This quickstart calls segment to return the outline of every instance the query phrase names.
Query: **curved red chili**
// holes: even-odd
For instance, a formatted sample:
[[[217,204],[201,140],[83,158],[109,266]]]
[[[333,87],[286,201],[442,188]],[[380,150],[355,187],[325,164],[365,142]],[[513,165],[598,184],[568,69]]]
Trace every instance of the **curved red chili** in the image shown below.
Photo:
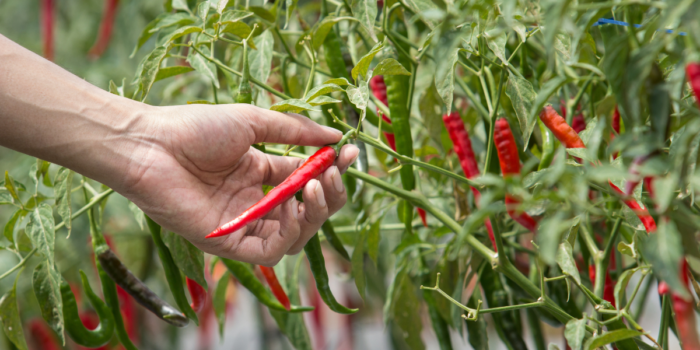
[[[443,115],[443,122],[453,143],[454,150],[457,155],[466,178],[472,179],[479,176],[480,172],[468,133],[458,112],[454,112]],[[497,251],[495,240],[490,220],[486,219],[485,224],[494,249]],[[471,187],[474,197],[475,203],[479,204],[480,196],[480,192],[472,186]]]
[[[291,310],[291,304],[289,299],[286,293],[282,287],[276,276],[274,269],[270,267],[259,265],[259,267],[269,286],[272,292],[280,303],[283,305],[286,310]]]
[[[502,172],[504,177],[514,175],[520,175],[520,161],[515,140],[509,125],[506,119],[500,118],[495,123],[494,136],[494,140]],[[536,231],[537,222],[531,216],[524,212],[516,209],[521,200],[510,195],[506,194],[505,200],[507,211],[511,218],[525,227],[532,232]]]
[[[585,145],[573,128],[567,124],[565,119],[558,114],[556,112],[551,106],[546,106],[540,114],[540,118],[547,128],[549,128],[557,139],[568,148],[585,148]]]
[[[187,287],[190,294],[192,300],[191,307],[195,313],[199,313],[204,307],[206,303],[207,297],[207,293],[205,289],[201,285],[187,277],[186,280]]]
[[[109,42],[112,35],[117,8],[119,0],[105,0],[104,6],[103,15],[98,36],[93,46],[89,51],[88,55],[97,58],[101,56],[109,45]]]
[[[372,77],[370,81],[370,87],[374,96],[381,101],[384,105],[388,106],[387,94],[386,89],[386,85],[384,81],[383,76],[380,75]],[[388,143],[392,150],[396,151],[395,138],[393,133],[384,132],[384,136],[386,137]],[[389,117],[382,113],[381,113],[379,108],[377,108],[377,113],[382,115],[382,119],[391,125],[391,121]]]
[[[325,146],[310,157],[297,169],[279,185],[271,190],[259,201],[233,220],[218,228],[204,238],[218,237],[232,233],[261,218],[285,201],[293,197],[295,193],[302,189],[304,185],[321,174],[332,165],[336,157],[336,152],[331,146]]]
[[[623,201],[639,218],[648,233],[651,233],[655,231],[657,227],[654,219],[649,213],[647,209],[641,207],[637,201],[633,199],[623,199]],[[620,194],[624,195],[624,192],[611,182],[609,181],[610,187],[616,192]]]
[[[684,299],[677,293],[672,293],[672,302],[676,320],[676,324],[683,349],[697,350],[700,349],[700,338],[698,335],[695,316],[694,300],[692,297],[688,300]],[[689,281],[688,273],[689,273],[687,261],[682,259],[680,269],[680,276],[688,293],[691,293],[688,287]],[[659,282],[658,293],[661,295],[668,293],[670,289],[665,281]]]

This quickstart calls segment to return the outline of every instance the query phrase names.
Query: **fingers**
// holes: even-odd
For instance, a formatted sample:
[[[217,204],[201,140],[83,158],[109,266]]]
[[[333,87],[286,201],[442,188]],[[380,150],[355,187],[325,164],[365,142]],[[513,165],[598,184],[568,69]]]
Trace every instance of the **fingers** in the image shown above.
[[[325,126],[320,125],[307,118],[297,114],[287,114],[260,108],[254,106],[235,104],[236,108],[241,108],[246,115],[246,119],[256,135],[253,143],[267,142],[272,143],[317,146],[339,142],[343,134],[338,130]]]
[[[355,162],[359,155],[359,148],[354,145],[350,144],[348,145],[344,145],[341,150],[339,155],[336,160],[336,165],[340,171],[341,174],[345,172],[349,166]]]

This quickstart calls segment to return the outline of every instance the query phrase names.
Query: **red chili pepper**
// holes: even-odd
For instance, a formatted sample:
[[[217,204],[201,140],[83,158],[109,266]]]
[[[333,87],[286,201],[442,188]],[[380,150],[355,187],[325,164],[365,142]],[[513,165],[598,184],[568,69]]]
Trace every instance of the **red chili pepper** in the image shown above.
[[[696,98],[696,102],[700,105],[700,62],[693,62],[686,65],[686,71],[687,77]]]
[[[614,110],[614,111],[612,119],[612,127],[616,134],[619,134],[620,132],[620,115],[617,105]]]
[[[119,0],[105,0],[103,13],[99,33],[96,41],[93,46],[89,51],[88,55],[95,58],[99,58],[107,48],[112,34],[116,12]]]
[[[43,319],[39,318],[33,318],[28,323],[28,329],[32,343],[29,344],[38,346],[37,350],[60,350],[61,348],[59,344],[57,339],[53,336],[53,332]],[[30,347],[31,350],[35,348]]]
[[[270,267],[259,265],[260,269],[268,284],[272,292],[280,303],[286,308],[284,309],[290,310],[291,306],[290,301],[284,290],[280,284],[276,276],[274,269]]]
[[[381,101],[384,105],[388,106],[388,102],[386,89],[386,85],[384,81],[383,76],[379,75],[373,77],[370,81],[370,87],[374,96]],[[392,150],[396,151],[396,147],[395,138],[393,133],[383,132],[383,133],[387,140],[387,142]],[[421,208],[417,208],[417,211],[422,222],[425,227],[428,227],[426,214],[425,210]],[[382,119],[391,125],[391,119],[386,115],[380,112],[380,108],[377,108],[377,113],[382,115]]]
[[[694,300],[691,293],[690,300],[683,299],[678,293],[672,293],[672,302],[676,320],[676,324],[683,349],[688,350],[696,350],[700,349],[700,337],[698,336],[695,315]],[[688,286],[689,282],[688,272],[689,273],[687,261],[683,258],[680,269],[681,279],[686,287],[687,292],[690,293]],[[660,295],[667,294],[670,290],[666,282],[659,282],[658,291]]]
[[[586,122],[584,117],[583,114],[579,114],[575,116],[574,116],[572,120],[572,127],[577,134],[586,129]]]
[[[186,283],[192,300],[191,307],[194,311],[194,312],[198,313],[202,310],[206,303],[207,299],[207,293],[205,289],[201,285],[187,277],[186,279]]]
[[[480,172],[468,133],[458,112],[455,111],[449,114],[443,115],[443,121],[454,146],[454,150],[457,155],[466,178],[472,179],[479,176]],[[490,220],[486,219],[485,223],[487,228],[488,233],[494,249],[497,250]],[[475,199],[475,203],[479,204],[480,194],[477,188],[471,187]]]
[[[654,219],[649,213],[647,209],[643,209],[636,200],[632,199],[623,199],[623,201],[639,218],[648,233],[651,233],[655,231],[657,226]],[[611,182],[609,180],[609,184],[614,191],[620,194],[624,195],[624,192]]]
[[[520,161],[514,137],[506,119],[500,118],[495,123],[494,136],[494,140],[503,176],[520,175]],[[506,194],[505,201],[507,211],[511,218],[525,227],[534,233],[536,230],[537,222],[530,216],[526,213],[516,209],[521,200]]]
[[[547,128],[549,128],[557,139],[568,148],[585,148],[585,145],[573,128],[567,124],[565,119],[558,114],[556,112],[551,106],[546,106],[540,114],[540,118]]]
[[[285,180],[266,195],[259,201],[248,209],[235,219],[215,230],[204,238],[218,237],[232,233],[261,218],[285,201],[293,197],[295,193],[302,189],[304,185],[321,174],[332,165],[336,157],[336,152],[331,146],[325,146],[310,157]]]
[[[603,299],[609,302],[615,307],[614,290],[615,285],[610,276],[608,271],[606,273],[605,280],[604,284]],[[595,266],[590,264],[589,269],[589,277],[593,283],[595,283],[596,275]]]
[[[46,59],[53,61],[54,59],[54,40],[53,36],[54,18],[54,0],[42,0],[41,5],[41,20],[42,26],[43,48],[43,54]]]

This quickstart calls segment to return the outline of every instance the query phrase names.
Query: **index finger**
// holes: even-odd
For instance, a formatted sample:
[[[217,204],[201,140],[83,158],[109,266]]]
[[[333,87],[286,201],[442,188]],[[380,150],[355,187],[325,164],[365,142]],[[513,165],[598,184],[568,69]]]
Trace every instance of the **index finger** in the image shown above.
[[[249,105],[237,104],[236,107],[246,114],[246,120],[254,133],[254,143],[268,142],[269,143],[290,144],[304,146],[321,146],[338,142],[342,137],[342,132],[336,129],[318,124],[306,117],[296,114],[287,114],[269,110]]]

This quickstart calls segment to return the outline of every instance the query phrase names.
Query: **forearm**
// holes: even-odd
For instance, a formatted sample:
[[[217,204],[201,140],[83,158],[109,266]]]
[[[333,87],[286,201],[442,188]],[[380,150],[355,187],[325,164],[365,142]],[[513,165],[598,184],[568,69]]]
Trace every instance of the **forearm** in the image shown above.
[[[0,35],[0,145],[65,166],[108,185],[119,187],[124,181],[132,152],[140,141],[138,131],[144,122],[143,116],[153,107],[111,94],[94,86]]]

